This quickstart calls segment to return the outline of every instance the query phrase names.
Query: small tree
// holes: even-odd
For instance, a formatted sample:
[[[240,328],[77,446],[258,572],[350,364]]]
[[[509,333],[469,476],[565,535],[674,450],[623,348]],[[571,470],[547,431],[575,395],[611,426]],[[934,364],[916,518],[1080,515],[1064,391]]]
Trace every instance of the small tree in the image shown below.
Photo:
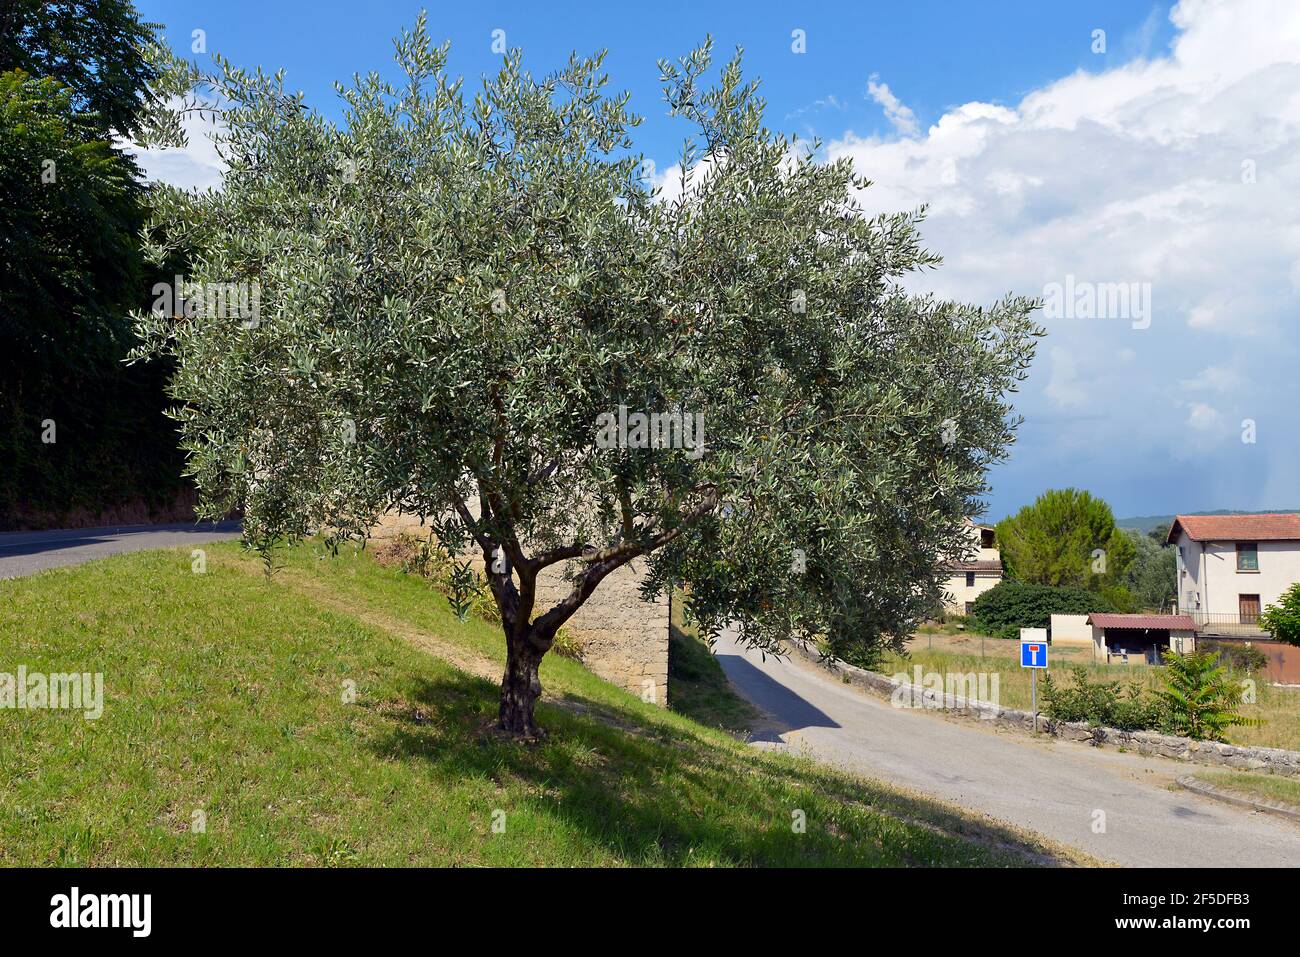
[[[142,21],[131,0],[97,0],[92,4],[77,0],[6,0],[0,19],[0,70],[18,70],[35,77],[52,79],[71,95],[75,112],[94,128],[96,139],[110,140],[113,134],[129,134],[137,131],[143,105],[141,94],[156,77],[155,65],[146,54],[161,28],[156,24]]]
[[[1176,595],[1176,548],[1163,544],[1165,535],[1159,538],[1143,534],[1135,530],[1122,529],[1134,546],[1135,552],[1134,560],[1123,573],[1124,586],[1131,595],[1137,607],[1143,610],[1158,612],[1163,610]]]
[[[1241,705],[1242,689],[1231,682],[1225,669],[1218,664],[1218,655],[1213,652],[1179,654],[1167,651],[1164,656],[1166,687],[1155,692],[1164,705],[1172,733],[1200,740],[1223,741],[1226,728],[1242,725],[1251,726],[1259,724],[1258,720],[1240,715],[1236,709]]]
[[[1008,574],[1018,581],[1042,585],[1087,587],[1096,590],[1111,589],[1122,586],[1125,573],[1136,555],[1134,542],[1116,526],[1110,505],[1085,491],[1069,488],[1062,490],[1048,490],[1033,503],[998,524],[996,534]]]
[[[1276,639],[1294,645],[1300,645],[1300,583],[1294,583],[1283,593],[1278,602],[1267,605],[1259,620],[1261,627]]]
[[[698,130],[681,154],[680,195],[667,202],[644,183],[626,96],[605,97],[598,55],[534,80],[513,50],[469,104],[421,19],[396,44],[401,86],[370,75],[339,89],[347,122],[336,127],[283,88],[282,75],[248,74],[219,59],[215,74],[172,60],[155,99],[154,136],[177,142],[181,116],[164,105],[179,95],[212,96],[217,117],[228,171],[220,192],[164,192],[149,242],[159,258],[180,242],[196,250],[194,282],[258,284],[259,317],[139,315],[150,352],[174,357],[177,416],[206,512],[242,508],[247,539],[261,549],[317,531],[359,536],[390,506],[425,515],[448,552],[480,551],[508,649],[498,718],[507,733],[533,735],[539,666],[558,631],[609,574],[635,560],[645,562],[647,594],[689,580],[691,613],[708,635],[732,621],[751,645],[774,650],[788,636],[824,635],[834,647],[896,645],[940,598],[942,559],[964,547],[963,517],[978,507],[988,465],[1004,456],[1017,424],[1007,400],[1034,353],[1033,301],[1013,297],[985,309],[906,294],[900,278],[938,260],[919,246],[916,214],[866,217],[855,197],[867,185],[845,160],[827,164],[763,126],[763,103],[734,58],[709,87],[710,44],[660,68],[669,110]],[[538,607],[538,574],[562,565],[572,590],[552,607]]]

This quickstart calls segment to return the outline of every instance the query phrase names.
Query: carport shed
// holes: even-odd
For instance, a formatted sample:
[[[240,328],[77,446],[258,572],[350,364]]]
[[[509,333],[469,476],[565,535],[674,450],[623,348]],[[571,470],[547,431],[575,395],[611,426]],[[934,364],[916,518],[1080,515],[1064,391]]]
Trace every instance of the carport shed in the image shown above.
[[[1107,662],[1118,660],[1128,663],[1160,664],[1166,650],[1182,653],[1195,651],[1196,625],[1191,616],[1183,615],[1093,613],[1088,616],[1088,624],[1092,627],[1095,659]]]

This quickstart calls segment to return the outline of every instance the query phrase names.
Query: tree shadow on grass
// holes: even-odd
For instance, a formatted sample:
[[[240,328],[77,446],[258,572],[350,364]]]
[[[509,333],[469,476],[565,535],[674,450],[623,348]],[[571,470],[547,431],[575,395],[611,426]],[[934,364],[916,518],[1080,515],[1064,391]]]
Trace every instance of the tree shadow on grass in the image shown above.
[[[387,758],[418,762],[449,787],[470,777],[490,778],[503,789],[504,810],[562,823],[627,863],[666,865],[851,866],[1004,865],[1055,863],[1020,835],[994,825],[969,820],[933,804],[796,761],[764,757],[666,725],[648,722],[633,712],[576,696],[539,706],[539,722],[549,732],[542,742],[526,744],[504,739],[493,730],[498,688],[484,679],[458,673],[455,677],[416,680],[402,702],[380,702],[383,725],[370,746]]]

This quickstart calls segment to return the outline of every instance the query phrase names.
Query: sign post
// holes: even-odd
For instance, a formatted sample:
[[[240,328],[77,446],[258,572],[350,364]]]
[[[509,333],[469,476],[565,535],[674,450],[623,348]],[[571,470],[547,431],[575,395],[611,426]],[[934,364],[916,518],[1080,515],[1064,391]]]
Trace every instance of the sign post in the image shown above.
[[[1033,716],[1033,729],[1037,731],[1036,675],[1038,670],[1048,668],[1048,646],[1046,629],[1038,628],[1022,628],[1020,632],[1021,636],[1021,646],[1020,663],[1022,668],[1031,669],[1031,712]]]

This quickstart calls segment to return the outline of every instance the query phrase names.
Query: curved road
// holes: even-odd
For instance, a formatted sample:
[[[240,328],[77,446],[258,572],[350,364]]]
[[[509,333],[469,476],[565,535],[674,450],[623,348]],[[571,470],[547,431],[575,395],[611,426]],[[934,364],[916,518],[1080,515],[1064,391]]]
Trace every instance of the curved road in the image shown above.
[[[977,726],[969,720],[892,707],[888,700],[857,691],[796,657],[781,661],[740,647],[731,633],[721,635],[714,651],[733,686],[772,718],[770,727],[751,736],[751,741],[804,753],[875,778],[894,782],[1039,833],[1109,861],[1128,866],[1300,867],[1300,826],[1286,820],[1233,807],[1168,787],[1185,764]],[[1094,831],[1099,812],[1104,813],[1104,833]]]
[[[240,522],[235,520],[217,523],[182,523],[163,525],[145,525],[84,529],[6,533],[0,534],[0,579],[22,576],[46,569],[75,564],[120,553],[149,549],[180,546],[240,537]]]

